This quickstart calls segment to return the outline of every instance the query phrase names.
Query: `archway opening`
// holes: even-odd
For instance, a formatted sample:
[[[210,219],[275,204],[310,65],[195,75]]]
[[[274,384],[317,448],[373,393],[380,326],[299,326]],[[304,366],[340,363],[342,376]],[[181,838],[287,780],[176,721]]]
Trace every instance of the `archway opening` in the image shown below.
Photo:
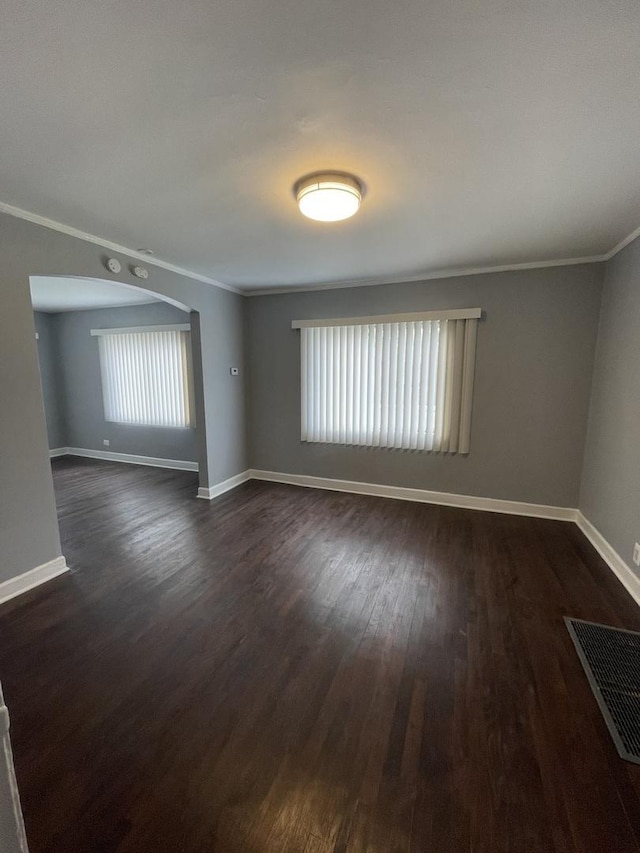
[[[194,497],[198,487],[198,472],[206,472],[206,442],[198,313],[189,306],[139,286],[95,278],[31,275],[30,287],[36,332],[44,409],[51,459],[66,457],[184,472],[180,482]]]

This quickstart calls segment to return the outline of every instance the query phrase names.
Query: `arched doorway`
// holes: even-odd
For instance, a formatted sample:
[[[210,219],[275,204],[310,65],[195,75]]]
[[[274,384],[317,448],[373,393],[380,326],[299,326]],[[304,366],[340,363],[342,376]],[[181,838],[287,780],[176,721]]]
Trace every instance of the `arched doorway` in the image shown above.
[[[197,497],[200,471],[206,470],[206,437],[203,401],[199,314],[190,307],[140,287],[97,279],[55,276],[31,276],[30,284],[40,370],[43,405],[57,506],[59,532],[68,564],[74,567],[73,544],[84,536],[83,508],[97,501],[111,501],[114,513],[145,515],[145,504],[166,497],[168,513],[174,511],[173,497]],[[112,542],[110,550],[115,559],[125,543]]]
[[[72,451],[77,455],[194,471],[205,469],[201,463],[206,456],[206,434],[203,428],[202,377],[198,314],[186,305],[147,289],[124,283],[71,276],[31,276],[30,285],[38,345],[44,406],[51,456],[60,456]],[[133,342],[133,336],[126,333],[138,329],[138,343],[151,340],[153,332],[162,329],[166,339],[172,328],[185,332],[185,403],[188,407],[188,418],[162,417],[162,400],[147,399],[147,412],[109,412],[105,410],[109,389],[105,388],[105,354],[107,341]],[[144,383],[146,387],[116,388],[111,391],[127,395],[134,404],[136,394],[170,396],[173,390],[167,386],[172,374],[170,369],[164,382]],[[125,360],[141,361],[138,379],[153,369],[153,348],[138,353],[134,350],[120,355]],[[176,401],[168,398],[164,404],[175,409]]]

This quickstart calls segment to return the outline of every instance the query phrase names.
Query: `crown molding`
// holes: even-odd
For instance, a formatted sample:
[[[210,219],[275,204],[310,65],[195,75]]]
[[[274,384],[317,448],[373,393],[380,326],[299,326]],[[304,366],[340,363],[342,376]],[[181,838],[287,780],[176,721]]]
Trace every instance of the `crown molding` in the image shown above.
[[[292,287],[259,288],[253,289],[245,287],[243,296],[261,296],[313,291],[405,283],[484,274],[539,269],[566,266],[607,262],[640,236],[640,226],[607,252],[598,255],[515,264],[479,267],[463,267],[420,274],[412,276],[397,276],[381,278],[349,280]]]
[[[244,286],[240,287],[234,286],[145,254],[57,221],[0,201],[0,212],[93,244],[113,252],[206,284],[246,297],[274,295],[303,292],[406,283],[485,274],[528,270],[607,262],[640,236],[640,226],[606,253],[581,257],[490,266],[456,268],[423,273],[411,276],[398,275],[389,277],[347,280],[290,287],[277,286],[272,288]]]
[[[275,295],[299,292],[373,286],[388,284],[410,283],[430,280],[514,271],[522,271],[545,268],[597,263],[605,261],[608,257],[604,255],[590,256],[513,264],[481,267],[457,268],[423,273],[412,276],[396,276],[383,278],[348,280],[295,287],[281,287],[252,289],[244,289],[243,294],[250,297],[257,296]]]
[[[5,203],[0,201],[0,212],[8,215],[58,232],[71,237],[99,246],[112,252],[142,261],[147,265],[155,266],[182,276],[240,295],[245,295],[243,291],[235,287],[154,257],[137,251],[57,221]]]
[[[612,249],[603,256],[603,260],[608,261],[616,255],[637,238],[640,236],[640,227],[638,227],[620,242]]]

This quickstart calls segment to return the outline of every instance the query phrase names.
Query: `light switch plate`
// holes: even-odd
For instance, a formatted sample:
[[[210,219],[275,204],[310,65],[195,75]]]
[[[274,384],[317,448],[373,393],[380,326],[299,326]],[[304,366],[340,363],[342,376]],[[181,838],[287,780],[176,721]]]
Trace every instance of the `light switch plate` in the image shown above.
[[[103,446],[108,447],[110,446],[110,440],[108,439],[103,439]]]
[[[633,555],[633,562],[638,566],[640,566],[640,543],[635,542],[634,546]]]

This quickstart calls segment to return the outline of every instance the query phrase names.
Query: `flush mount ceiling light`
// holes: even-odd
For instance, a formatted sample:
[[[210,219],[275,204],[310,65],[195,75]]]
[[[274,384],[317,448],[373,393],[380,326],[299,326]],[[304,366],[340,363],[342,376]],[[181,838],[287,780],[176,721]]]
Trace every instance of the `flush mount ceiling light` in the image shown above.
[[[299,208],[302,214],[309,218],[320,221],[329,222],[344,220],[354,215],[360,207],[363,191],[361,183],[353,176],[336,173],[316,173],[298,181],[294,189]]]

